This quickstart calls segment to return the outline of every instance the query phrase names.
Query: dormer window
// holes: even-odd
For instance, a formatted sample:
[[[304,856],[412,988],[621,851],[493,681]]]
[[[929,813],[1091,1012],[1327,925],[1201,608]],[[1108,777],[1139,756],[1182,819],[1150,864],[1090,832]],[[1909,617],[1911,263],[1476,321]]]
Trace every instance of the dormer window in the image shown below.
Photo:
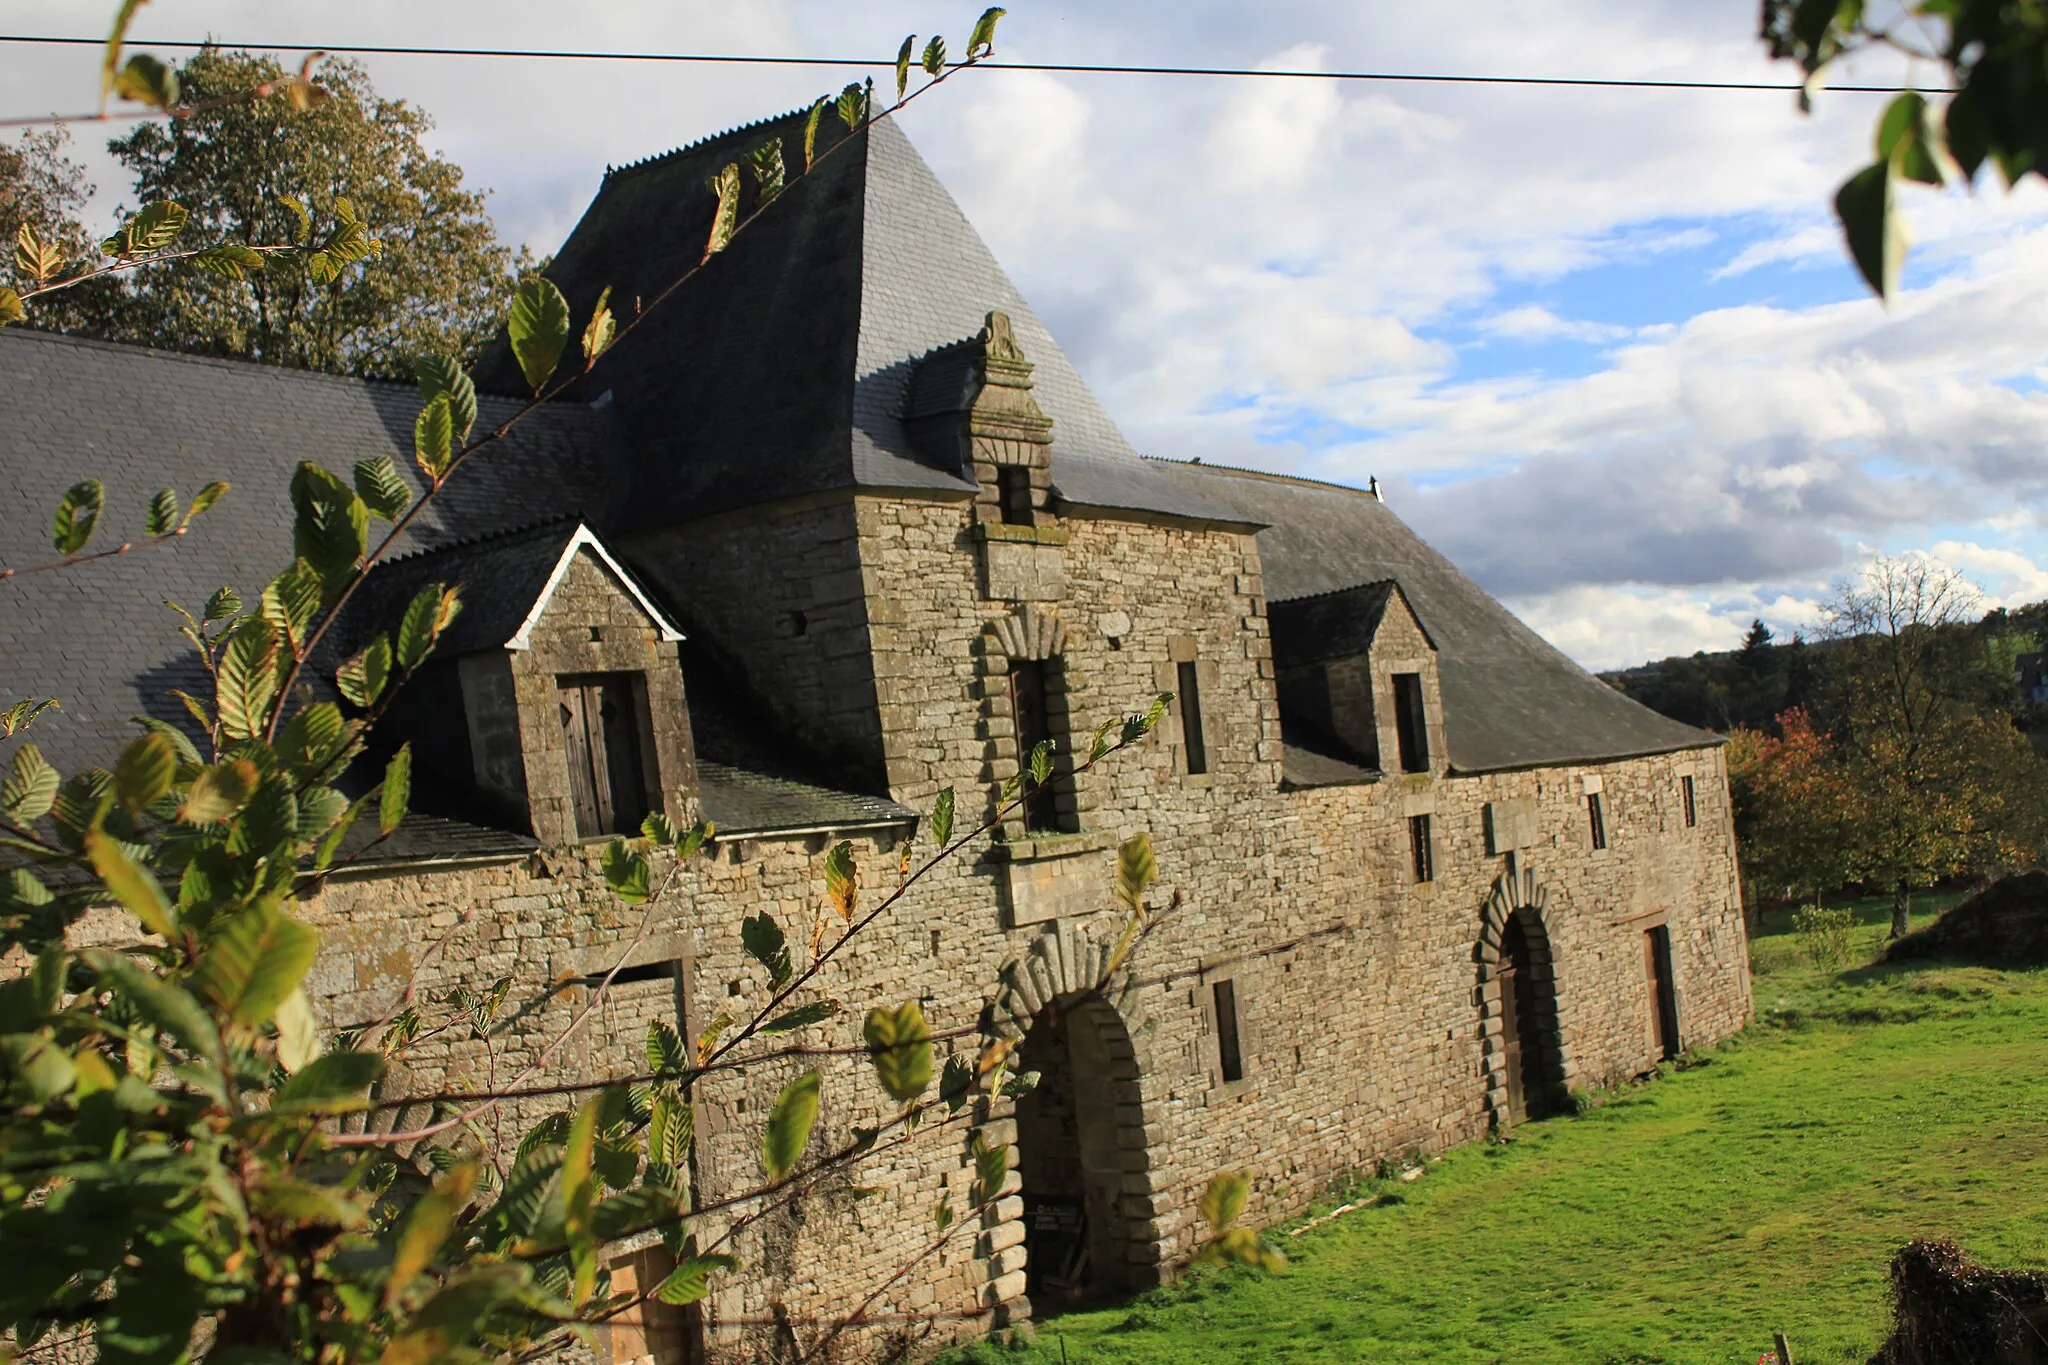
[[[996,468],[997,489],[1002,523],[1012,525],[1029,526],[1035,524],[1035,513],[1030,469],[1014,465],[1003,465]]]
[[[1402,772],[1407,773],[1427,773],[1430,769],[1429,749],[1422,677],[1417,673],[1399,673],[1392,676],[1398,749]]]
[[[563,751],[568,764],[575,831],[579,839],[637,833],[649,810],[638,698],[643,683],[636,675],[617,673],[562,677],[557,680],[558,711],[563,733]]]

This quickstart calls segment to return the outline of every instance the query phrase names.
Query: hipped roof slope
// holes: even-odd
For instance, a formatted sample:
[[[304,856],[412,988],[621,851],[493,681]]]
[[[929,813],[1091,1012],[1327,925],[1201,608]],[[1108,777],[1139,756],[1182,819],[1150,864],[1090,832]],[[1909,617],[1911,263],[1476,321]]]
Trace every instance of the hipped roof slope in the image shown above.
[[[1555,649],[1418,537],[1378,498],[1357,489],[1224,467],[1153,460],[1149,465],[1264,527],[1257,536],[1268,599],[1278,603],[1393,579],[1437,648],[1449,758],[1454,769],[1470,772],[1569,764],[1675,751],[1717,744],[1719,737],[1656,714],[1606,685]]]

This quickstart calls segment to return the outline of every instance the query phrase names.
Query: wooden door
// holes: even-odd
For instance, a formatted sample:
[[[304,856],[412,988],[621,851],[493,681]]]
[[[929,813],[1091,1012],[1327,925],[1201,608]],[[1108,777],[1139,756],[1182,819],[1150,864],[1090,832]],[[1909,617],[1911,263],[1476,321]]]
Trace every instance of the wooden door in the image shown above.
[[[1680,1045],[1674,984],[1672,973],[1669,931],[1666,926],[1657,926],[1644,933],[1645,968],[1649,991],[1653,1040],[1660,1060],[1668,1060],[1679,1055]]]
[[[1500,991],[1498,1004],[1505,1077],[1507,1119],[1510,1124],[1523,1123],[1528,1117],[1524,1080],[1523,1040],[1521,1036],[1522,995],[1527,989],[1519,954],[1511,952],[1507,934],[1513,934],[1515,944],[1521,941],[1520,928],[1511,918],[1509,928],[1505,930],[1502,954],[1497,976]]]
[[[577,835],[585,839],[613,833],[636,833],[647,812],[638,710],[630,675],[592,675],[558,680],[558,699]]]

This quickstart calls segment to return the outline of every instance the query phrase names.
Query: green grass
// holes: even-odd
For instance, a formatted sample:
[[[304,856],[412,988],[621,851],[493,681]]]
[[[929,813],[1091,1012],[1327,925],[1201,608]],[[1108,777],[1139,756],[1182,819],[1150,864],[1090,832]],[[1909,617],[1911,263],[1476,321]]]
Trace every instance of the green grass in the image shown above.
[[[1206,1270],[1117,1306],[1072,1313],[1040,1324],[1036,1345],[983,1343],[955,1362],[1149,1363],[1270,1361],[1755,1362],[1777,1327],[1787,1331],[1801,1364],[1866,1360],[1888,1330],[1886,1262],[1899,1243],[1917,1236],[1950,1236],[1989,1263],[2048,1265],[2048,1045],[2048,971],[2002,972],[1969,966],[1865,967],[1828,977],[1804,964],[1781,911],[1755,945],[1757,1023],[1734,1040],[1683,1063],[1652,1083],[1605,1095],[1590,1113],[1528,1126],[1508,1145],[1477,1144],[1454,1151],[1414,1183],[1358,1186],[1391,1199],[1293,1237],[1274,1231],[1293,1263],[1283,1276]],[[1876,900],[1857,904],[1859,962],[1880,947],[1888,910]]]

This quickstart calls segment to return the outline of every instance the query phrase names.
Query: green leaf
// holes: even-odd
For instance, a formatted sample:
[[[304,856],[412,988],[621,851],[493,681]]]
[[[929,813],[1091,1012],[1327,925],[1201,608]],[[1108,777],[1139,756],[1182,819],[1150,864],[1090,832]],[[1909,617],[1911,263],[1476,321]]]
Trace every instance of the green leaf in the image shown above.
[[[387,1309],[398,1305],[413,1282],[428,1268],[451,1236],[483,1169],[480,1161],[473,1158],[457,1162],[415,1203],[396,1244],[382,1300]]]
[[[935,76],[943,72],[946,58],[946,44],[943,37],[934,35],[929,41],[923,50],[920,60],[920,64],[925,72]]]
[[[180,504],[173,489],[166,488],[158,491],[152,498],[146,510],[145,519],[145,535],[154,538],[171,534],[176,528]]]
[[[863,86],[858,83],[849,83],[841,92],[835,104],[835,112],[842,123],[850,130],[857,129],[866,116],[866,99]]]
[[[0,788],[0,810],[13,820],[23,823],[39,819],[51,811],[60,788],[60,777],[56,769],[44,760],[35,744],[23,743],[14,754],[9,778]]]
[[[1908,237],[1903,220],[1896,210],[1890,161],[1881,161],[1860,171],[1841,186],[1834,201],[1851,257],[1867,285],[1887,303],[1897,293],[1899,277],[1908,248]]]
[[[430,403],[439,396],[448,397],[456,442],[466,443],[477,419],[478,412],[477,397],[473,382],[465,370],[454,360],[436,356],[420,359],[415,365],[415,376],[424,402]]]
[[[665,1304],[681,1306],[702,1301],[709,1293],[709,1276],[715,1271],[736,1269],[740,1263],[736,1257],[722,1254],[696,1255],[679,1264],[654,1290],[654,1297]]]
[[[822,112],[830,98],[821,96],[812,105],[807,116],[804,137],[804,154],[805,166],[807,173],[815,161],[815,142]]]
[[[258,787],[245,806],[239,823],[232,831],[231,848],[254,857],[289,863],[295,860],[298,850],[298,813],[296,796],[290,782],[281,774],[270,774]]]
[[[177,72],[152,55],[139,53],[130,57],[115,77],[113,91],[117,97],[139,102],[160,110],[167,110],[178,102],[180,84]]]
[[[931,835],[936,846],[943,850],[949,841],[953,828],[955,809],[955,792],[953,787],[949,786],[939,791],[930,816]]]
[[[912,34],[905,37],[899,49],[895,63],[896,99],[899,103],[903,100],[907,91],[908,74],[915,50],[916,35]]]
[[[4,712],[0,712],[0,738],[10,737],[23,731],[31,725],[46,711],[53,708],[61,709],[59,701],[54,698],[43,699],[28,698],[17,702]]]
[[[942,1195],[933,1209],[933,1224],[936,1231],[941,1234],[947,1233],[956,1218],[949,1199]]]
[[[366,1092],[384,1071],[384,1057],[374,1052],[346,1050],[327,1053],[311,1061],[287,1080],[274,1095],[272,1112],[296,1114],[340,1114],[368,1108]]]
[[[750,169],[757,188],[760,203],[765,204],[778,195],[785,186],[785,172],[782,143],[779,138],[772,138],[754,149],[750,156]]]
[[[825,864],[825,876],[828,901],[844,920],[851,921],[857,909],[858,899],[857,869],[850,842],[841,841],[828,852]]]
[[[114,769],[115,791],[122,803],[132,811],[140,812],[170,792],[177,773],[178,756],[172,743],[161,734],[149,732],[126,746],[117,760]]]
[[[747,953],[768,970],[772,986],[779,989],[792,978],[792,963],[785,935],[771,916],[765,910],[758,915],[744,918],[741,927],[742,946]]]
[[[254,763],[247,759],[236,759],[202,768],[193,781],[178,812],[178,821],[196,826],[216,824],[227,819],[243,806],[258,785],[259,773]]]
[[[172,747],[178,764],[184,767],[197,767],[204,761],[188,735],[176,726],[154,717],[139,716],[131,718],[134,723],[146,730],[162,736]]]
[[[1034,787],[1042,786],[1051,778],[1053,767],[1053,743],[1049,739],[1040,741],[1033,749],[1029,757],[1029,771]]]
[[[1010,1169],[1011,1149],[1008,1144],[998,1143],[990,1146],[978,1134],[972,1147],[976,1172],[972,1198],[975,1205],[980,1206],[988,1204],[1000,1197]]]
[[[209,274],[238,283],[245,279],[247,274],[264,270],[267,264],[263,254],[248,246],[237,244],[220,244],[203,249],[189,258],[191,264]]]
[[[1909,91],[1898,96],[1888,105],[1878,124],[1876,136],[1877,160],[1892,163],[1897,173],[1910,180],[1933,185],[1941,185],[1943,178],[1931,141],[1940,134],[1930,123],[1930,109],[1923,95]]]
[[[515,294],[508,323],[511,348],[525,378],[535,393],[539,393],[552,377],[568,340],[571,322],[568,304],[554,282],[535,274],[522,281]]]
[[[304,559],[298,559],[266,586],[259,600],[259,614],[280,630],[294,651],[302,649],[321,607],[323,587],[321,577]]]
[[[71,1056],[50,1037],[32,1033],[0,1035],[0,1093],[5,1093],[11,1103],[45,1103],[71,1091],[77,1080],[77,1069]]]
[[[658,846],[675,847],[683,837],[666,814],[657,810],[648,814],[643,820],[641,828],[642,835]]]
[[[812,1070],[792,1081],[780,1093],[768,1119],[763,1138],[763,1164],[769,1183],[779,1183],[795,1169],[808,1145],[819,1109],[821,1079],[819,1071]]]
[[[688,1064],[687,1052],[683,1041],[674,1028],[662,1020],[650,1020],[647,1034],[646,1051],[650,1068],[658,1074],[679,1074]]]
[[[941,1073],[939,1096],[947,1105],[950,1112],[957,1112],[964,1106],[974,1087],[976,1072],[972,1060],[963,1054],[955,1054],[946,1059]]]
[[[453,459],[453,419],[450,399],[443,393],[428,401],[418,415],[415,425],[416,462],[431,479],[438,482],[447,472]]]
[[[602,291],[580,340],[587,370],[612,346],[617,334],[617,323],[608,305],[611,289],[608,285]]]
[[[931,1082],[932,1068],[931,1033],[918,1001],[911,1000],[893,1009],[878,1007],[869,1012],[862,1034],[872,1053],[876,1074],[884,1090],[899,1103],[907,1104],[919,1098]]]
[[[705,182],[717,199],[705,250],[706,257],[724,249],[729,243],[737,229],[741,181],[740,172],[736,163],[728,163]]]
[[[409,742],[403,744],[387,765],[381,791],[379,818],[380,833],[387,836],[396,830],[407,814],[410,797],[412,754]]]
[[[233,1022],[252,1028],[269,1023],[282,1000],[296,990],[311,967],[319,947],[318,933],[271,902],[264,901],[238,912],[216,925],[192,975],[190,985]]]
[[[402,619],[397,639],[397,656],[400,667],[408,673],[425,661],[441,634],[461,609],[457,590],[437,583],[424,588],[412,599]]]
[[[294,224],[292,235],[294,242],[303,246],[309,241],[313,223],[311,212],[303,200],[293,196],[280,196],[279,203],[291,214]]]
[[[763,1034],[776,1034],[794,1031],[823,1022],[836,1016],[840,1007],[836,1000],[815,1001],[786,1012],[762,1025],[759,1032]]]
[[[306,780],[322,772],[341,752],[353,736],[335,703],[322,701],[302,707],[279,733],[276,749],[280,759],[295,777]]]
[[[26,320],[27,314],[21,298],[17,291],[10,287],[0,286],[0,326],[21,323]]]
[[[98,479],[87,479],[72,486],[61,499],[53,520],[53,545],[60,554],[71,555],[80,552],[91,538],[104,504],[104,487]]]
[[[651,1160],[673,1167],[681,1167],[688,1159],[694,1139],[694,1113],[691,1101],[671,1087],[665,1087],[654,1097],[649,1120],[649,1148]]]
[[[178,928],[175,912],[156,877],[133,858],[120,842],[100,829],[94,828],[86,831],[84,842],[87,855],[94,869],[111,894],[138,917],[147,931],[169,940],[175,939]]]
[[[196,999],[182,987],[159,978],[127,955],[105,950],[91,949],[80,952],[80,958],[100,979],[102,985],[124,998],[147,1024],[174,1037],[194,1053],[207,1058],[218,1058],[223,1051],[218,1031]]]
[[[1250,1178],[1246,1172],[1220,1172],[1212,1176],[1200,1200],[1199,1213],[1218,1235],[1234,1227],[1246,1204],[1250,1190]]]
[[[718,1039],[733,1022],[732,1016],[722,1012],[700,1030],[697,1046],[698,1065],[703,1066],[708,1064],[710,1058],[716,1049]]]
[[[294,510],[294,554],[308,563],[324,583],[324,603],[331,605],[344,589],[366,551],[368,539],[368,510],[361,499],[333,473],[307,460],[300,463],[290,486]]]
[[[381,455],[358,462],[353,469],[354,487],[371,513],[387,521],[395,521],[412,501],[412,490],[400,476],[390,455]]]
[[[303,989],[294,989],[278,1006],[275,1016],[278,1037],[276,1054],[279,1063],[287,1073],[298,1073],[321,1056],[322,1048],[318,1026],[309,1000]]]
[[[189,220],[188,212],[176,201],[166,201],[146,206],[128,220],[117,234],[101,245],[107,254],[126,260],[151,254],[169,247],[184,230]]]
[[[203,618],[208,622],[227,619],[239,613],[243,605],[241,600],[233,588],[224,586],[215,590],[206,603],[203,610]]]
[[[188,525],[193,519],[211,509],[230,490],[231,485],[224,481],[216,481],[205,485],[185,513],[180,526]]]
[[[382,694],[392,672],[392,651],[388,638],[380,633],[365,649],[342,664],[336,674],[337,688],[343,697],[358,707],[367,708],[373,705]]]
[[[613,893],[628,904],[641,904],[651,895],[651,873],[646,857],[632,851],[623,839],[614,839],[606,846],[601,859],[601,868],[607,883]]]
[[[1008,11],[999,7],[992,7],[985,10],[978,18],[971,33],[966,50],[967,59],[971,61],[982,55],[991,54],[994,49],[994,39],[997,22]]]
[[[601,1091],[582,1104],[571,1123],[563,1153],[561,1181],[563,1225],[569,1246],[574,1275],[570,1302],[579,1308],[592,1296],[597,1266],[594,1220],[596,1185],[593,1170],[598,1120],[605,1098]]]
[[[466,1268],[452,1277],[392,1338],[378,1359],[378,1365],[443,1365],[487,1359],[472,1348],[489,1316],[520,1298],[532,1279],[532,1272],[521,1263],[495,1262]]]
[[[1116,893],[1118,900],[1134,911],[1142,909],[1145,890],[1156,877],[1156,865],[1148,833],[1140,832],[1123,841],[1118,848],[1116,879]]]
[[[243,620],[229,635],[219,663],[216,681],[216,708],[223,733],[230,739],[254,739],[267,723],[269,706],[280,683],[278,667],[280,651],[277,630],[271,623],[257,616]]]

